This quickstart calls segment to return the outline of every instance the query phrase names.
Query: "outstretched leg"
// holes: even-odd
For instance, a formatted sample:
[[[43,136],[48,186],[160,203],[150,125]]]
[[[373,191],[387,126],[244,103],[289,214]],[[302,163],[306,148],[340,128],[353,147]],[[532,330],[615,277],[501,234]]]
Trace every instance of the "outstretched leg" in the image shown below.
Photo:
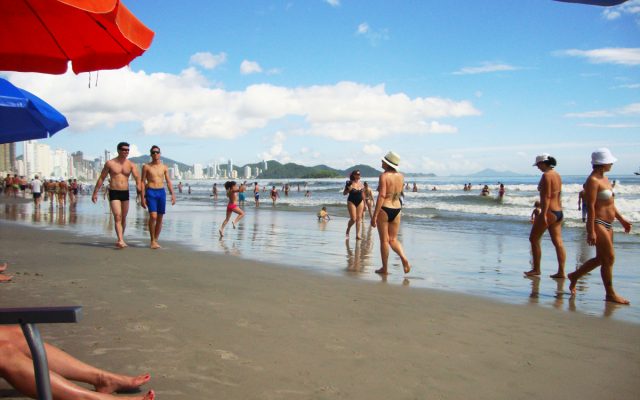
[[[355,223],[356,223],[357,217],[357,209],[353,203],[349,201],[347,203],[348,211],[350,219],[349,219],[346,231],[346,239],[348,240],[349,238],[350,230]],[[358,228],[356,225],[356,229],[358,233]]]
[[[223,237],[224,235],[224,230],[226,225],[229,221],[232,213],[231,211],[227,209],[226,213],[226,217],[221,226],[219,229],[219,233],[220,237]]]
[[[540,241],[543,234],[547,227],[541,214],[536,217],[536,218],[532,227],[529,239],[531,245],[531,249],[533,261],[532,270],[525,272],[525,276],[536,276],[540,275],[541,245]]]
[[[33,364],[33,361],[28,357],[15,345],[8,341],[0,340],[0,376],[5,379],[20,392],[30,397],[36,398],[37,394]],[[56,400],[86,399],[91,400],[114,400],[123,397],[117,397],[110,394],[90,391],[71,382],[55,372],[50,372],[50,378],[51,388],[53,396]],[[153,400],[155,396],[154,391],[149,391],[144,395],[127,397],[130,399],[145,400]]]
[[[565,270],[566,252],[563,244],[562,235],[562,225],[559,221],[551,224],[548,229],[551,239],[556,251],[557,258],[558,264],[558,269],[556,273],[550,276],[553,278],[566,278],[565,274]]]
[[[382,265],[380,269],[375,270],[375,274],[376,273],[384,275],[388,274],[388,268],[389,246],[389,237],[387,216],[381,212],[378,216],[377,223],[377,227],[379,235],[380,241],[380,250]]]
[[[234,230],[236,227],[236,226],[240,220],[244,217],[245,214],[243,210],[238,207],[237,207],[232,210],[232,211],[238,214],[238,215],[232,223]]]
[[[389,244],[392,250],[400,257],[403,266],[404,274],[409,273],[411,268],[409,262],[404,253],[403,247],[398,239],[399,228],[400,226],[401,215],[398,215],[392,222],[388,223],[389,239]]]

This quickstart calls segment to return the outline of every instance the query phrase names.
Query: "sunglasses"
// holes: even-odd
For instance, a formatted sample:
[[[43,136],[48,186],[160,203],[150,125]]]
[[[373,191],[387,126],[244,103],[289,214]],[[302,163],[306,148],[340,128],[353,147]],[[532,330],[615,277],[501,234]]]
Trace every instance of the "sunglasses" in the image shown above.
[[[127,152],[129,152],[129,148],[122,148],[118,149],[118,151]]]
[[[155,154],[160,154],[160,151],[155,150],[150,152],[152,155]]]

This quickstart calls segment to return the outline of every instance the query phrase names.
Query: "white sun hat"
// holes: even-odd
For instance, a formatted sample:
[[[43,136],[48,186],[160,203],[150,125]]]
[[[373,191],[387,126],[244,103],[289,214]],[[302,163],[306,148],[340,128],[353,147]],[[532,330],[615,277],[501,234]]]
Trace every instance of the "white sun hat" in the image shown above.
[[[591,165],[601,165],[612,164],[616,162],[617,160],[612,154],[608,148],[599,148],[591,154]]]

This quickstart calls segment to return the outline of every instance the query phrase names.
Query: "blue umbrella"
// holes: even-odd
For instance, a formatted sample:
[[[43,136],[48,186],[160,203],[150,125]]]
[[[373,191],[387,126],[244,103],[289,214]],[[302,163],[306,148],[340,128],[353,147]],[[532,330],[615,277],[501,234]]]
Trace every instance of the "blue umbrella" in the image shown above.
[[[5,79],[0,78],[0,143],[8,143],[49,137],[69,125],[66,118],[51,106],[36,96],[25,90],[16,87]]]

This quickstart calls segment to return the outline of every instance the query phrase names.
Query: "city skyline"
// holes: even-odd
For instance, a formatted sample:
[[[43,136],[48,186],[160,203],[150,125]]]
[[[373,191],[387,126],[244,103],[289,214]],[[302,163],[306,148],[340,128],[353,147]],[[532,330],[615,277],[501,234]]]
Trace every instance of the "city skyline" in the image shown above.
[[[77,148],[94,157],[124,140],[143,153],[153,144],[160,146],[167,157],[191,164],[225,162],[228,156],[243,165],[267,158],[307,165],[327,164],[342,168],[361,163],[376,166],[380,157],[390,149],[400,154],[405,172],[433,172],[440,176],[466,174],[487,168],[532,174],[531,163],[537,154],[550,153],[558,159],[558,172],[579,175],[590,170],[590,153],[598,147],[609,147],[619,160],[614,171],[628,174],[638,169],[640,117],[640,0],[631,0],[617,7],[599,7],[545,0],[533,1],[390,2],[375,0],[366,3],[347,1],[251,1],[235,3],[196,0],[182,4],[169,3],[158,9],[154,1],[140,0],[127,6],[157,34],[150,49],[125,69],[78,75],[71,73],[58,76],[2,72],[11,82],[41,96],[65,114],[71,126],[46,141],[53,147]]]

